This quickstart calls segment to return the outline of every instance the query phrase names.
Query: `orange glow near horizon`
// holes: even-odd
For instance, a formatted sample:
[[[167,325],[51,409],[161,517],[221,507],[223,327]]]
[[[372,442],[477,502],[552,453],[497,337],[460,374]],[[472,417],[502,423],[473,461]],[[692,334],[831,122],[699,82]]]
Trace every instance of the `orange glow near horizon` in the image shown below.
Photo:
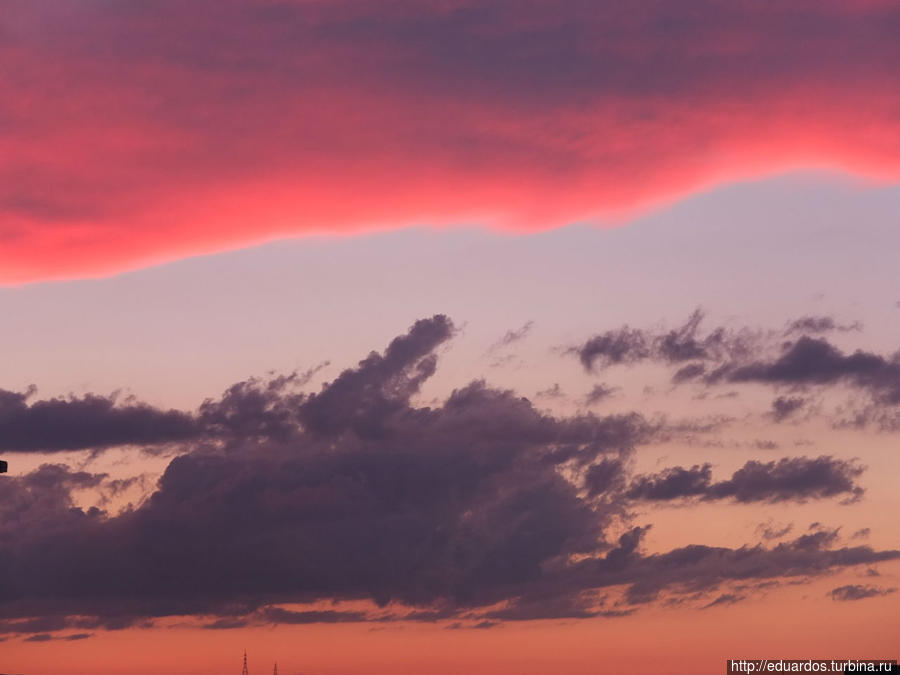
[[[67,663],[68,675],[91,675],[101,672],[142,675],[163,671],[177,675],[216,675],[240,671],[242,651],[247,650],[251,674],[269,673],[276,660],[283,675],[416,675],[420,673],[490,675],[539,675],[555,672],[577,675],[624,672],[683,675],[722,672],[728,658],[858,659],[863,658],[896,658],[896,626],[900,620],[900,605],[889,597],[863,603],[837,603],[823,596],[827,587],[838,580],[834,578],[745,601],[739,612],[725,607],[703,610],[651,607],[631,616],[612,619],[513,622],[487,629],[447,630],[447,624],[355,624],[263,627],[239,630],[203,630],[177,626],[98,633],[88,641],[36,643],[10,642],[3,646],[4,667],[32,675],[56,675],[60,663]],[[899,571],[896,565],[884,566],[884,571]]]

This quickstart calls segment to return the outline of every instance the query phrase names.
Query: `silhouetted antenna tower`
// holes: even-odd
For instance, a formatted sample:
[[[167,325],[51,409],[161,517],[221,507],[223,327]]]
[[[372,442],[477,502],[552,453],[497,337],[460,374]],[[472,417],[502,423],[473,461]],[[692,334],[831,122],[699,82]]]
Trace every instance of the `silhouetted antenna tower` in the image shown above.
[[[248,671],[247,656],[246,649],[243,656],[243,662],[242,675],[249,675]]]
[[[278,672],[277,661],[274,666],[273,675],[278,675]]]

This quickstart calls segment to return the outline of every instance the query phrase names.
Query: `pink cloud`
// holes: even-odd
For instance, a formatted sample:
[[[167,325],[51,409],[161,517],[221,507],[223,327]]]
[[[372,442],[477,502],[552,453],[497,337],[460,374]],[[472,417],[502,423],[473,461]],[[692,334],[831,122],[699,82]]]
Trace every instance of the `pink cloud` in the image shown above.
[[[12,3],[0,25],[0,57],[7,66],[0,79],[0,283],[107,274],[155,262],[304,234],[342,234],[419,224],[480,223],[513,230],[534,230],[592,218],[610,221],[718,182],[799,167],[838,168],[885,180],[900,176],[900,98],[895,85],[900,65],[900,10],[890,3],[837,0],[783,4],[691,0],[687,3],[535,2],[210,2],[187,3]]]

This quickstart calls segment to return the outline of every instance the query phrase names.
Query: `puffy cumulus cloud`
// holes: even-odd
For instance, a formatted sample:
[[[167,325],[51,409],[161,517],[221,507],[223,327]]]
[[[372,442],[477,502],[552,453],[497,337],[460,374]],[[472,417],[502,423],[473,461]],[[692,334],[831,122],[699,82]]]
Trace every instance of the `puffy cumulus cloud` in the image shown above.
[[[13,76],[0,83],[0,127],[4,150],[0,159],[0,282],[16,282],[62,276],[94,276],[150,262],[304,233],[343,232],[416,223],[484,222],[525,230],[584,220],[652,204],[710,183],[804,165],[842,167],[878,176],[897,176],[897,34],[900,12],[893,3],[853,3],[842,0],[794,3],[694,0],[679,3],[560,0],[475,0],[283,2],[272,0],[161,2],[138,6],[132,3],[5,3],[0,54]],[[858,100],[866,100],[867,124],[859,125]]]
[[[83,490],[119,489],[107,476],[50,464],[0,483],[0,633],[26,635],[78,634],[144,624],[166,616],[194,615],[210,630],[269,623],[450,620],[477,623],[557,617],[620,616],[661,593],[705,592],[728,581],[813,575],[842,567],[896,559],[900,553],[867,547],[835,548],[836,534],[820,531],[773,547],[755,546],[734,549],[694,546],[647,556],[640,545],[648,527],[632,523],[630,490],[643,479],[629,480],[633,449],[656,438],[660,429],[637,414],[559,417],[537,410],[529,400],[477,381],[456,391],[434,408],[416,404],[416,394],[437,366],[437,351],[456,332],[450,319],[440,315],[417,322],[382,352],[374,352],[314,393],[298,393],[294,376],[238,383],[220,399],[207,401],[193,418],[205,431],[170,462],[147,500],[114,514],[78,506],[74,495]],[[747,466],[723,483],[696,482],[701,488],[738,501],[839,496],[847,492],[837,479],[858,476],[854,469],[827,458]],[[611,604],[605,594],[624,591],[622,599]]]

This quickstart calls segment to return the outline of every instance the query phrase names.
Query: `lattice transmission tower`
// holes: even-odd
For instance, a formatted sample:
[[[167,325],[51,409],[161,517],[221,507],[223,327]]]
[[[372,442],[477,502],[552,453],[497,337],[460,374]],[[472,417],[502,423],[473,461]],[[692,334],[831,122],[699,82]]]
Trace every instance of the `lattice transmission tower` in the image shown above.
[[[243,656],[243,662],[242,675],[249,675],[248,671],[247,656],[246,649]]]

